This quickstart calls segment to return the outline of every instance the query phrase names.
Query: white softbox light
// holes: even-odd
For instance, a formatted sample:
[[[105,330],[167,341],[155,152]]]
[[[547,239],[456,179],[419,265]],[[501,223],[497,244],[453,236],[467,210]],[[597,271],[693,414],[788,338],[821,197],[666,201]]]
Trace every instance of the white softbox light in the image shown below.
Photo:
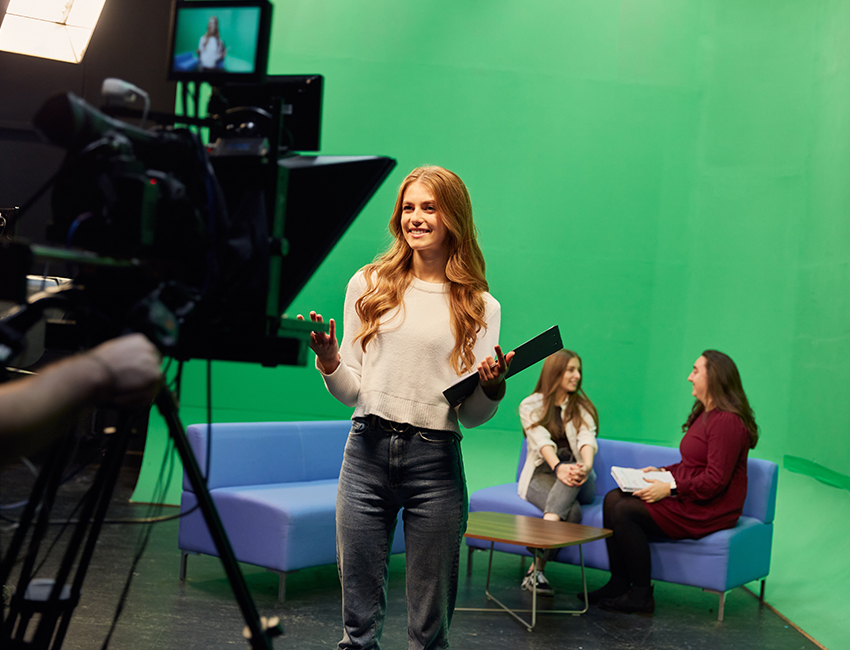
[[[105,0],[10,0],[0,31],[0,50],[79,64],[82,60],[103,7]]]

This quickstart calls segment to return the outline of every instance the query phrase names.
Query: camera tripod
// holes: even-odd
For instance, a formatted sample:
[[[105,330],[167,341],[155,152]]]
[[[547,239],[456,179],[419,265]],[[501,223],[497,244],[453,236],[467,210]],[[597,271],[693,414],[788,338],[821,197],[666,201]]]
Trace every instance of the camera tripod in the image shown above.
[[[130,436],[132,413],[121,414],[116,432],[108,439],[103,459],[79,514],[79,522],[74,528],[55,579],[32,579],[38,551],[47,531],[51,511],[64,469],[73,451],[73,436],[66,435],[53,446],[35,483],[29,500],[5,557],[0,564],[0,584],[6,584],[21,551],[28,533],[32,531],[11,606],[0,627],[0,646],[6,649],[58,650],[64,640],[74,609],[79,602],[83,583],[112,495]],[[255,606],[179,418],[176,403],[171,392],[163,387],[154,402],[165,420],[195,494],[247,627],[250,646],[256,650],[271,650],[273,637],[282,633],[279,627],[264,629]]]

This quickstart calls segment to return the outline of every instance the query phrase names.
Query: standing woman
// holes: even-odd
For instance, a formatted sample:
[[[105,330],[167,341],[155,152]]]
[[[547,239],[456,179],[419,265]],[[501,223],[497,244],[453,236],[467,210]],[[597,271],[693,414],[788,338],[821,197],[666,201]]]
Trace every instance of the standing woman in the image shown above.
[[[595,494],[593,463],[598,446],[596,440],[598,425],[597,410],[581,388],[582,374],[582,361],[575,352],[564,349],[549,356],[545,361],[533,394],[522,401],[519,411],[528,452],[519,480],[518,494],[544,512],[544,519],[581,523],[581,504],[591,503]],[[520,585],[528,591],[535,589],[539,595],[554,596],[554,591],[543,573],[548,554],[537,557],[537,581],[534,585],[531,567]]]
[[[221,38],[219,31],[219,21],[217,16],[211,16],[208,20],[206,32],[200,39],[197,54],[199,58],[199,70],[214,70],[218,68],[220,64],[224,59],[226,54],[226,48]]]
[[[685,434],[680,444],[681,462],[665,468],[674,476],[674,484],[648,479],[648,486],[629,495],[616,488],[606,495],[603,507],[603,526],[613,530],[613,536],[607,539],[611,577],[606,585],[588,595],[590,602],[597,602],[604,609],[629,613],[653,613],[654,605],[648,537],[679,539],[696,539],[717,531],[734,527],[742,513],[747,490],[747,468],[748,450],[757,446],[758,428],[744,391],[738,370],[731,358],[716,350],[706,350],[696,361],[688,379],[693,385],[692,393],[696,399],[691,412],[682,428]],[[643,471],[654,471],[653,466]]]
[[[344,308],[344,334],[341,347],[337,345],[334,320],[329,321],[329,334],[312,333],[311,345],[329,393],[355,410],[340,476],[336,513],[338,566],[342,585],[344,634],[339,649],[379,648],[385,614],[388,564],[398,511],[403,508],[405,542],[409,649],[445,648],[456,596],[460,545],[466,526],[468,503],[460,446],[459,422],[469,429],[492,418],[505,391],[504,379],[512,353],[505,357],[498,346],[501,305],[488,293],[483,256],[479,247],[467,188],[456,174],[437,166],[414,169],[401,184],[389,228],[395,240],[386,252],[355,274],[348,284]],[[457,408],[451,408],[441,392],[464,374],[477,369],[479,382],[474,392]],[[311,312],[313,322],[322,322],[322,316]]]

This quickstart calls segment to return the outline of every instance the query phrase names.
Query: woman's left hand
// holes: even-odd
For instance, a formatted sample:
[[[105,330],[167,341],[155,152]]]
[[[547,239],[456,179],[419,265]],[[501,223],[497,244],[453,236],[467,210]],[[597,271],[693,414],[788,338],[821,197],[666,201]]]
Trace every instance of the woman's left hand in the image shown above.
[[[581,464],[571,463],[573,464],[563,463],[558,463],[554,472],[557,479],[561,481],[565,485],[569,487],[580,487],[586,480]]]
[[[643,479],[650,484],[646,487],[632,493],[647,503],[654,503],[670,496],[670,483],[653,479]]]
[[[496,358],[489,356],[484,360],[478,364],[477,369],[481,386],[485,393],[490,399],[497,400],[503,397],[505,377],[514,354],[513,350],[504,356],[500,346],[495,346]]]
[[[588,477],[586,467],[580,463],[575,463],[567,465],[569,481],[564,483],[571,487],[580,487],[586,482]]]

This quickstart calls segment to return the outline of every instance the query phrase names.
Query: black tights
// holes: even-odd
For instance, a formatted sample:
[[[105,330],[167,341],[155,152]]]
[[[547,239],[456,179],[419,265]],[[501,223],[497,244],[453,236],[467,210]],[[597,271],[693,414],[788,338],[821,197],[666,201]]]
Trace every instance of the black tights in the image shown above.
[[[650,587],[651,562],[648,537],[669,538],[652,519],[644,502],[639,498],[615,488],[608,492],[604,500],[603,509],[603,527],[613,530],[613,536],[606,539],[611,573],[614,582],[642,587]]]

